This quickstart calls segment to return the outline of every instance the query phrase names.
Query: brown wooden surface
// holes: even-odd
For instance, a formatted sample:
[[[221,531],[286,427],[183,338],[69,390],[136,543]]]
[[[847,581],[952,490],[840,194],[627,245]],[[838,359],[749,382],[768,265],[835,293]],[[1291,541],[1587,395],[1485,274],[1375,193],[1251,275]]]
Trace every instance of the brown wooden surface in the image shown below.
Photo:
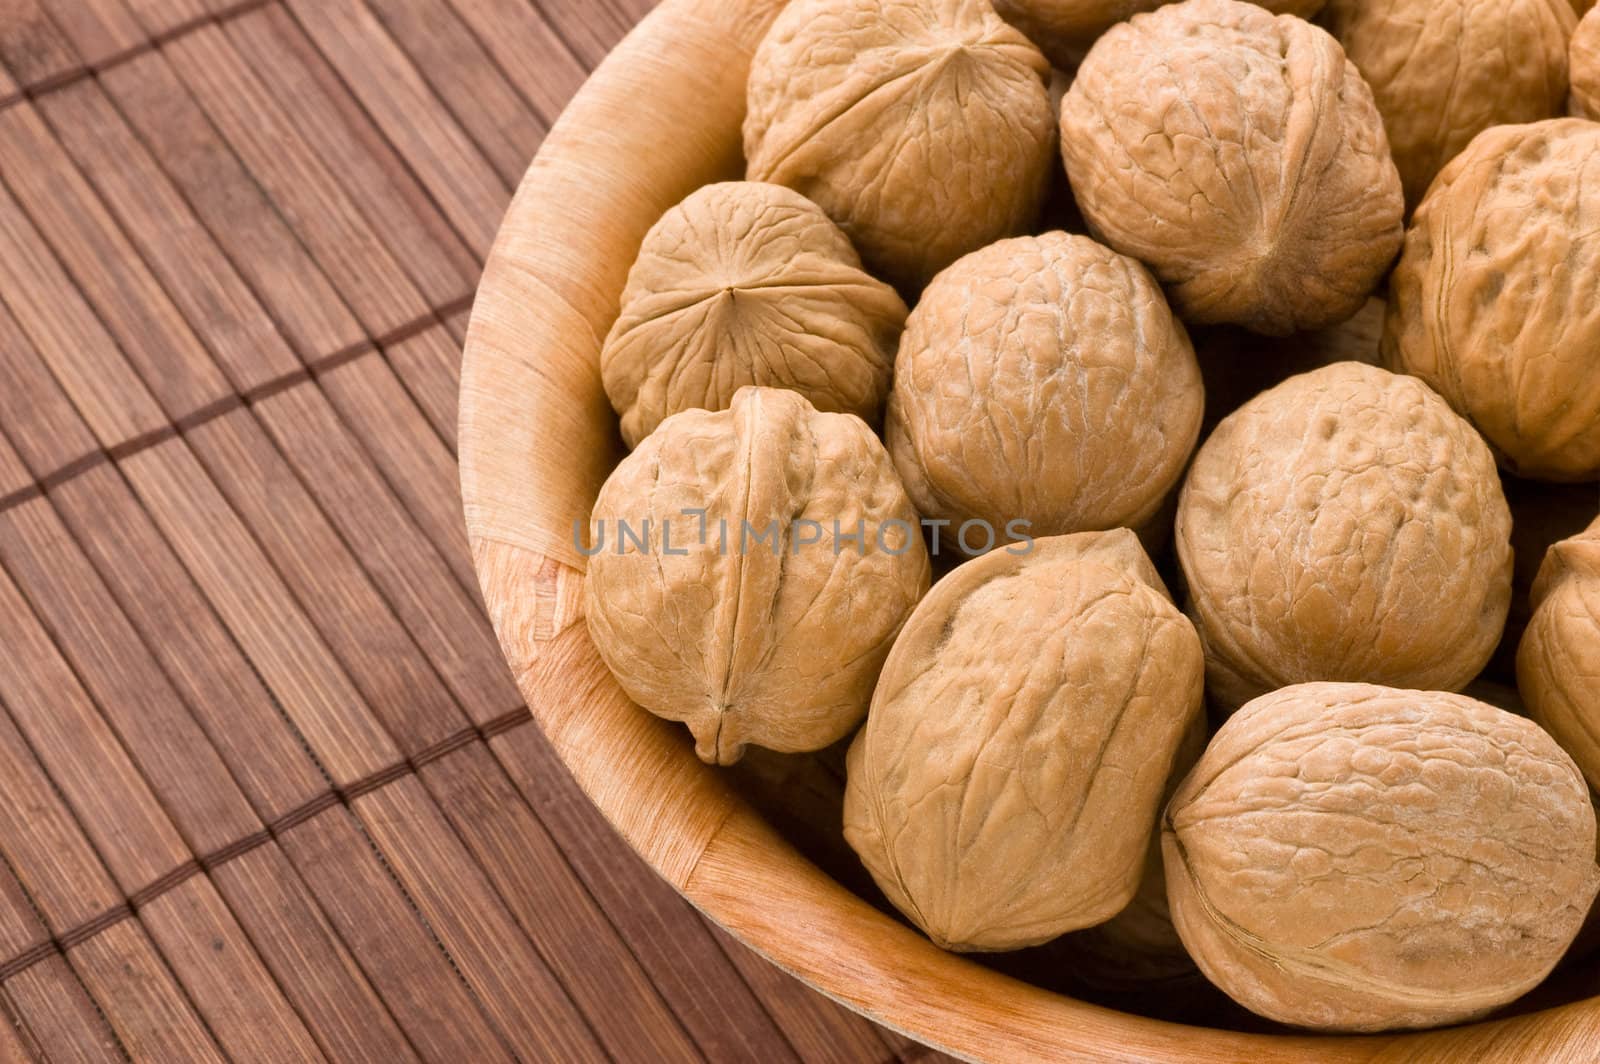
[[[461,516],[455,412],[467,308],[514,186],[574,90],[648,7],[642,0],[0,0],[0,1060],[138,1061],[929,1060],[932,1053],[814,994],[708,923],[628,848],[567,773],[525,706],[484,617]]]

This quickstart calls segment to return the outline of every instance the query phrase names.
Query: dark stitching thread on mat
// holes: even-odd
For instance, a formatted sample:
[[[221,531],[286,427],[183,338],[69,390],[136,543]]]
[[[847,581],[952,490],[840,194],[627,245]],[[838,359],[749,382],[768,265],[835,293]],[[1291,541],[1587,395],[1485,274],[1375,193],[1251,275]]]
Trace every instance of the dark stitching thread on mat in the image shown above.
[[[39,479],[38,486],[46,492],[104,463],[108,456],[102,451],[91,451],[61,467],[53,473]]]
[[[77,926],[33,946],[0,965],[0,984],[58,953],[64,953],[128,918],[194,877],[241,858],[327,810],[354,801],[419,772],[423,767],[477,741],[485,741],[533,720],[530,709],[521,707],[478,726],[468,726],[410,757],[360,779],[344,787],[324,791],[258,831],[196,859],[187,861],[129,896],[126,901]]]
[[[34,482],[0,497],[0,513],[28,502],[99,466],[108,460],[119,462],[143,451],[169,441],[239,409],[257,404],[301,384],[310,382],[364,356],[404,342],[470,308],[473,300],[470,296],[451,301],[414,320],[400,326],[374,341],[363,340],[239,393],[219,398],[165,425],[136,435],[102,450],[89,452],[38,478]]]
[[[243,0],[223,10],[188,19],[139,43],[115,53],[95,63],[78,66],[72,69],[51,73],[0,98],[0,111],[26,100],[34,100],[144,56],[197,30],[209,26],[217,26],[272,5],[277,0]]]

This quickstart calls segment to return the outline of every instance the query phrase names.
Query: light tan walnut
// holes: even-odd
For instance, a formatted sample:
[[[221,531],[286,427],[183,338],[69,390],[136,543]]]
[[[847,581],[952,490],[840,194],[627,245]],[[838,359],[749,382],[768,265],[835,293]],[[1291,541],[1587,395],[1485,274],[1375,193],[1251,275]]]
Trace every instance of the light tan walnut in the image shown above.
[[[1582,19],[1571,39],[1569,52],[1570,82],[1569,114],[1577,117],[1600,121],[1600,9],[1592,9]]]
[[[1140,264],[1084,237],[1058,233],[1004,240],[960,260],[935,278],[909,318],[895,365],[886,429],[889,450],[916,506],[926,518],[986,522],[999,539],[1013,520],[1030,521],[1029,534],[1039,536],[1142,525],[1156,512],[1179,478],[1197,439],[1204,400],[1198,365],[1184,327],[1172,316],[1160,289]]]
[[[1366,1031],[1431,1026],[1471,1019],[1519,997],[1546,977],[1573,940],[1600,884],[1595,858],[1596,822],[1582,777],[1568,756],[1535,723],[1463,696],[1352,684],[1312,683],[1281,690],[1250,703],[1223,725],[1163,816],[1163,840],[1172,913],[1185,945],[1207,976],[1237,1001],[1269,1019],[1316,1029]]]
[[[1047,942],[1063,933],[1107,920],[1128,905],[1138,884],[1158,804],[1183,735],[1201,709],[1203,669],[1198,641],[1129,530],[1039,539],[1025,555],[1000,550],[962,566],[939,583],[912,615],[885,666],[866,724],[849,749],[844,835],[892,903],[943,948],[967,951],[1008,950]]]
[[[1073,966],[1075,977],[1090,986],[1115,992],[1145,990],[1200,979],[1196,967],[1186,951],[1170,916],[1160,831],[1152,833],[1138,889],[1129,905],[1107,922],[1061,938],[1062,959]],[[1197,715],[1184,735],[1159,806],[1163,809],[1204,752],[1209,738],[1204,714]]]
[[[1553,546],[1544,559],[1533,592],[1534,612],[1517,653],[1518,687],[1531,714],[1575,758],[1593,788],[1600,790],[1600,522],[1598,518],[1586,531]]]
[[[864,716],[881,665],[897,633],[930,583],[930,565],[914,512],[879,440],[854,416],[816,412],[798,392],[745,387],[725,412],[688,411],[669,418],[617,467],[600,492],[591,521],[585,603],[588,629],[602,657],[630,698],[657,716],[687,724],[703,760],[730,765],[750,743],[786,753],[821,749],[848,734]]]
[[[1576,21],[1569,0],[1329,0],[1325,21],[1370,86],[1383,120],[1409,205],[1418,203],[1439,171],[1482,131],[1496,125],[1536,121],[1564,114],[1568,91],[1568,42]]]
[[[993,0],[999,14],[1021,30],[1038,45],[1058,68],[1074,68],[1088,47],[1112,26],[1136,14],[1156,9],[1172,0]],[[1323,8],[1325,0],[1254,0],[1262,7],[1270,11],[1310,18]]]
[[[1372,94],[1331,35],[1300,19],[1231,0],[1185,0],[1111,28],[1090,50],[1062,104],[1061,145],[1074,193],[1087,221],[1113,248],[1144,261],[1167,287],[1175,309],[1187,322],[1240,324],[1274,336],[1326,327],[1354,315],[1383,278],[1402,239],[1403,195]]]
[[[985,0],[793,0],[780,15],[753,60],[744,138],[749,178],[788,185],[818,203],[847,233],[871,269],[911,291],[964,253],[1026,229],[1039,215],[1051,170],[1055,134],[1047,61],[1024,36],[1001,20]]]
[[[1560,482],[1600,479],[1600,373],[1594,372],[1600,332],[1600,125],[1576,119],[1556,119],[1534,124],[1491,128],[1445,168],[1417,211],[1392,281],[1383,350],[1385,365],[1426,379],[1490,441],[1505,467],[1520,476]]]
[[[646,236],[623,293],[621,312],[601,351],[601,376],[629,447],[635,446],[668,416],[689,408],[726,409],[737,389],[749,385],[790,388],[801,393],[820,411],[854,413],[872,425],[879,425],[895,349],[908,310],[892,288],[865,273],[850,242],[816,205],[781,185],[730,181],[703,187],[664,215]]]
[[[1464,421],[1422,382],[1359,363],[1341,363],[1292,378],[1246,404],[1225,420],[1201,447],[1181,492],[1175,540],[1189,592],[1189,609],[1206,647],[1209,691],[1223,707],[1232,707],[1275,688],[1316,679],[1360,681],[1458,691],[1482,669],[1501,635],[1511,590],[1510,515],[1489,449]]]

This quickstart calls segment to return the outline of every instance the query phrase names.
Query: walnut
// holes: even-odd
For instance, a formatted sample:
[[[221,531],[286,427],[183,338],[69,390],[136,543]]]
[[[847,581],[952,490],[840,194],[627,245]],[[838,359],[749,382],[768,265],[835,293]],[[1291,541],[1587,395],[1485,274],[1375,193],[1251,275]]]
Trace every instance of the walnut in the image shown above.
[[[1021,30],[1040,47],[1057,67],[1067,69],[1075,67],[1088,47],[1109,28],[1135,14],[1154,10],[1172,0],[994,0],[994,7],[1001,16]],[[1269,11],[1310,18],[1323,8],[1325,0],[1254,0]]]
[[[1312,683],[1283,689],[1248,704],[1223,726],[1162,817],[1171,910],[1184,943],[1207,976],[1242,1005],[1280,1022],[1320,1029],[1370,1031],[1444,1024],[1477,1017],[1533,988],[1553,968],[1575,936],[1600,883],[1595,860],[1596,822],[1582,777],[1568,756],[1534,723],[1460,695],[1336,683]]]
[[[1132,991],[1198,979],[1198,973],[1173,924],[1169,908],[1160,832],[1151,834],[1139,885],[1130,904],[1104,924],[1065,936],[1061,941],[1065,960],[1072,965],[1074,976],[1091,987],[1113,991]],[[1195,717],[1182,740],[1159,805],[1164,808],[1207,747],[1208,733],[1204,714]]]
[[[818,207],[791,190],[771,184],[734,182],[706,186],[666,213],[646,237],[623,294],[621,314],[601,350],[601,375],[629,446],[635,446],[669,415],[691,408],[725,409],[738,389],[746,385],[785,387],[801,392],[819,411],[855,413],[872,425],[879,424],[896,344],[908,310],[893,289],[867,275],[847,238]]]
[[[930,583],[930,565],[916,516],[881,444],[861,420],[849,415],[816,412],[798,392],[744,387],[725,412],[691,410],[670,417],[619,465],[604,485],[593,510],[585,604],[588,626],[600,654],[629,697],[656,715],[688,724],[703,760],[731,765],[751,743],[782,752],[818,750],[845,736],[862,719],[889,645]]]
[[[1436,174],[1479,133],[1494,125],[1535,121],[1564,113],[1568,89],[1567,44],[1576,20],[1569,0],[1329,0],[1325,22],[1370,86],[1383,120],[1409,205],[1418,203]]]
[[[1491,442],[1505,467],[1519,475],[1561,482],[1600,479],[1600,375],[1594,372],[1595,352],[1600,349],[1600,303],[1594,296],[1600,264],[1600,125],[1576,119],[1557,119],[1533,124],[1490,128],[1444,169],[1417,211],[1392,282],[1383,348],[1385,365],[1426,379]]]
[[[788,185],[815,201],[845,230],[871,269],[908,288],[919,288],[941,268],[971,250],[1026,229],[1039,214],[1052,166],[1054,132],[1047,61],[1021,34],[998,18],[985,0],[793,0],[779,16],[753,59],[744,136],[749,178]]]
[[[1570,82],[1569,113],[1577,117],[1600,121],[1600,9],[1592,9],[1582,19],[1571,39],[1569,52]]]
[[[1517,659],[1518,686],[1532,717],[1547,729],[1576,760],[1592,787],[1600,790],[1600,519],[1596,519],[1584,532],[1554,545],[1545,556],[1533,592],[1534,612],[1520,646]]]
[[[1001,549],[963,566],[940,582],[912,615],[886,664],[865,726],[850,748],[845,808],[845,836],[889,899],[941,947],[966,951],[1008,950],[1041,943],[1117,915],[1135,895],[1159,801],[1184,732],[1201,710],[1203,660],[1193,629],[1167,598],[1159,577],[1130,531],[1038,539],[1026,554]]]
[[[1491,452],[1470,426],[1420,381],[1359,363],[1341,363],[1292,378],[1241,407],[1202,445],[1181,492],[1175,541],[1190,594],[1189,609],[1206,648],[1209,690],[1221,705],[1234,706],[1274,688],[1313,679],[1366,681],[1432,689],[1460,689],[1481,670],[1498,641],[1509,604],[1511,575],[1510,518]]]
[[[1404,200],[1371,92],[1331,35],[1300,19],[1231,0],[1185,0],[1111,28],[1091,49],[1062,105],[1061,144],[1073,190],[1089,224],[1114,248],[1147,263],[1167,288],[1180,317],[1199,323],[1233,322],[1274,336],[1329,326],[1356,313],[1380,281],[1401,241]]]
[[[1198,366],[1184,328],[1172,315],[1158,286],[1141,265],[1085,237],[1056,233],[1004,241],[962,258],[935,279],[911,314],[897,357],[886,427],[887,446],[913,501],[925,517],[950,520],[957,531],[967,521],[984,522],[999,535],[1012,520],[1027,520],[1032,536],[1138,526],[1150,520],[1180,477],[1198,436],[1204,401]]]

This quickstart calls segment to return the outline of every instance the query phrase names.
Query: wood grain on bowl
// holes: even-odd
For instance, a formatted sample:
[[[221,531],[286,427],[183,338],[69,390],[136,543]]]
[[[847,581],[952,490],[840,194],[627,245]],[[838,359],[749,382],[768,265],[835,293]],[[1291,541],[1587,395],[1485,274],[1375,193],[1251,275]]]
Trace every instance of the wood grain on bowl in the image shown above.
[[[1600,1001],[1586,1001],[1514,1019],[1414,1036],[1363,1038],[1254,1034],[1181,1026],[1094,1006],[1014,980],[940,949],[829,878],[755,813],[722,773],[698,761],[686,733],[630,704],[601,662],[581,621],[582,558],[572,540],[573,521],[586,518],[600,485],[622,451],[617,425],[598,375],[600,344],[616,316],[627,273],[646,231],[665,210],[702,184],[740,175],[740,126],[749,58],[779,4],[771,0],[667,0],[602,66],[559,122],[521,185],[492,253],[474,311],[463,372],[460,444],[468,528],[487,604],[523,695],[577,780],[634,847],[680,892],[746,943],[824,993],[894,1029],[967,1058],[988,1060],[1251,1061],[1581,1060],[1600,1042]]]

